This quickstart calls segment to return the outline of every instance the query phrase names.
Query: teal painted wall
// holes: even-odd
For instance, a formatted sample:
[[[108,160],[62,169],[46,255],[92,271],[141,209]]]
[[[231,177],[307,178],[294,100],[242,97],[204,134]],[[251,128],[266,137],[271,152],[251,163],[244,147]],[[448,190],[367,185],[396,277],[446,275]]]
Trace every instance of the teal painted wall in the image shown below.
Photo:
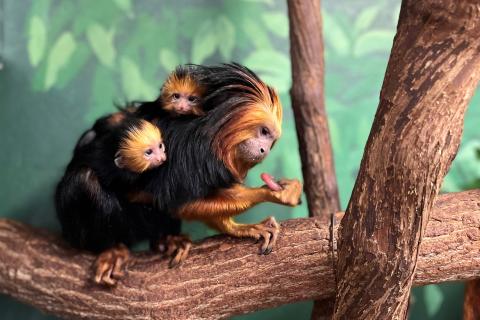
[[[301,177],[300,163],[288,92],[291,83],[288,34],[288,24],[285,1],[263,0],[141,1],[119,0],[105,1],[42,0],[28,1],[0,0],[0,61],[5,66],[0,72],[0,181],[0,216],[9,217],[58,231],[52,204],[53,189],[71,155],[74,143],[82,131],[89,127],[97,116],[114,111],[113,102],[121,103],[131,99],[149,99],[155,96],[166,74],[178,63],[214,63],[234,60],[247,65],[259,73],[264,80],[278,88],[285,108],[284,135],[268,159],[250,174],[247,182],[251,185],[261,185],[259,175],[263,170],[276,176]],[[347,205],[373,118],[395,30],[400,1],[396,0],[324,1],[324,24],[326,48],[326,99],[342,205]],[[467,115],[464,138],[459,154],[444,184],[443,191],[457,191],[478,184],[480,177],[479,147],[480,96],[474,98]],[[411,319],[460,319],[463,287],[460,283],[414,289]],[[234,318],[243,319],[308,319],[312,302],[304,302]],[[242,221],[258,221],[271,214],[281,219],[307,216],[306,205],[293,209],[270,205],[261,205],[241,217]],[[0,297],[0,319],[47,319],[51,318],[6,297]],[[185,226],[185,231],[198,238],[214,233],[201,225],[192,223]]]

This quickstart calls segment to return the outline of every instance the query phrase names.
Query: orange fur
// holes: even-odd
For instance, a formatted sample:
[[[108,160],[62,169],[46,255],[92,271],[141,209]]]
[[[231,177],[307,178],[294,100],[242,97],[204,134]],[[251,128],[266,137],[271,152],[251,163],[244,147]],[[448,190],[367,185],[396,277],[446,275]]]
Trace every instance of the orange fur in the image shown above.
[[[253,88],[240,85],[231,86],[231,88],[243,90],[245,91],[244,97],[248,98],[248,102],[234,110],[230,118],[225,124],[223,130],[214,138],[213,145],[218,158],[222,160],[226,166],[239,182],[243,180],[251,166],[250,164],[240,162],[236,155],[238,145],[244,141],[256,136],[259,126],[267,126],[270,130],[274,130],[278,138],[281,134],[282,107],[278,96],[274,89],[262,82],[245,74],[244,77],[248,79],[253,86]]]
[[[205,222],[221,217],[229,217],[241,213],[259,203],[272,200],[271,192],[265,188],[248,188],[240,184],[237,184],[228,189],[220,189],[213,195],[207,198],[191,202],[181,207],[178,212],[179,218],[190,220],[201,220]]]
[[[172,95],[175,93],[183,93],[187,95],[193,95],[199,98],[201,98],[204,92],[204,90],[192,76],[188,74],[184,76],[179,76],[176,72],[172,72],[167,79],[162,88],[161,93],[161,98],[164,103],[163,108],[168,111],[174,111],[174,105],[171,101]],[[192,107],[192,113],[196,115],[204,115],[203,110],[198,106]]]
[[[148,169],[149,163],[143,156],[145,151],[152,146],[160,144],[162,141],[162,136],[158,127],[147,121],[143,120],[140,127],[133,127],[129,128],[126,138],[122,139],[119,150],[120,155],[122,156],[125,167],[134,172],[141,173]]]

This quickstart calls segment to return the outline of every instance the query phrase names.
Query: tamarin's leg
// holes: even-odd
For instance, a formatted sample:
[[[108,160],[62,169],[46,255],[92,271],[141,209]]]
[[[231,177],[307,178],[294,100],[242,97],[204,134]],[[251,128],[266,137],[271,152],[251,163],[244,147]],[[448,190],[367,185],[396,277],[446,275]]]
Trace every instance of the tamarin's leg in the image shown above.
[[[156,241],[150,242],[150,247],[152,251],[157,251],[171,258],[169,263],[169,267],[172,268],[177,266],[181,264],[187,257],[190,249],[192,245],[192,241],[188,236],[182,235],[169,235],[161,238]]]
[[[257,224],[241,224],[237,223],[230,217],[220,217],[220,218],[207,221],[207,224],[213,228],[223,233],[236,237],[250,237],[259,240],[263,237],[263,242],[260,248],[260,254],[264,254],[266,255],[270,253],[275,245],[280,231],[280,227],[274,217],[270,217]]]
[[[94,279],[96,283],[111,286],[115,285],[120,278],[123,277],[125,264],[130,260],[130,252],[128,248],[122,244],[118,245],[100,253],[94,263],[95,275]]]

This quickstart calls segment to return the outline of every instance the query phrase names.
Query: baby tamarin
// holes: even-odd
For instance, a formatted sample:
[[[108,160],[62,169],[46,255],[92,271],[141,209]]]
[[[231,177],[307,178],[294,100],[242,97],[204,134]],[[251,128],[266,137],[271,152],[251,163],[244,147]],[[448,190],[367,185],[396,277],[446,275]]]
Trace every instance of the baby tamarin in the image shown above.
[[[199,116],[204,115],[204,111],[202,107],[202,98],[205,92],[205,88],[201,83],[199,75],[196,72],[196,66],[178,66],[167,78],[161,89],[160,95],[155,101],[142,103],[136,111],[137,115],[145,119],[149,120],[167,115],[167,114],[176,116],[189,115]]]
[[[77,144],[77,148],[93,141],[96,137],[107,133],[114,128],[122,124],[125,118],[132,114],[140,118],[151,121],[168,115],[179,116],[191,115],[198,116],[205,115],[201,105],[202,97],[205,91],[204,87],[199,79],[200,77],[196,72],[196,67],[192,65],[186,66],[179,65],[172,73],[170,73],[162,87],[159,97],[155,100],[150,102],[144,102],[137,106],[134,104],[129,105],[122,110],[112,114],[103,117],[97,120],[92,129],[84,133]]]
[[[107,249],[119,243],[128,245],[139,237],[143,235],[144,230],[124,230],[125,222],[138,217],[130,217],[126,212],[118,196],[130,190],[143,173],[161,165],[166,159],[166,152],[161,133],[157,126],[145,120],[137,118],[127,114],[121,125],[107,133],[94,139],[90,143],[81,145],[77,144],[73,157],[56,189],[55,202],[64,237],[72,246],[97,252]]]

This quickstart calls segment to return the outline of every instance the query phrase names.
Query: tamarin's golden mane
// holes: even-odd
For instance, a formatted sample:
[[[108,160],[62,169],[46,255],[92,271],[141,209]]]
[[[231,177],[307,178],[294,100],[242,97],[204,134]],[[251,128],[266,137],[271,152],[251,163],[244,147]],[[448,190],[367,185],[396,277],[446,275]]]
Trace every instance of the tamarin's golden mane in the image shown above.
[[[120,141],[119,152],[123,159],[124,166],[129,170],[137,173],[141,173],[148,169],[150,163],[144,158],[144,154],[147,149],[162,142],[162,136],[158,127],[151,123],[145,120],[142,120],[140,126],[133,126],[127,129],[127,132],[124,138]]]
[[[242,103],[232,108],[232,112],[228,115],[228,119],[215,136],[213,142],[213,148],[219,158],[238,181],[242,181],[251,167],[251,163],[243,163],[237,156],[237,148],[239,144],[251,138],[256,137],[261,126],[266,126],[275,131],[278,137],[281,135],[282,111],[282,107],[278,95],[274,89],[252,75],[242,70],[236,70],[243,79],[246,80],[247,84],[235,84],[229,85],[227,89],[231,90],[238,96],[242,97]]]

